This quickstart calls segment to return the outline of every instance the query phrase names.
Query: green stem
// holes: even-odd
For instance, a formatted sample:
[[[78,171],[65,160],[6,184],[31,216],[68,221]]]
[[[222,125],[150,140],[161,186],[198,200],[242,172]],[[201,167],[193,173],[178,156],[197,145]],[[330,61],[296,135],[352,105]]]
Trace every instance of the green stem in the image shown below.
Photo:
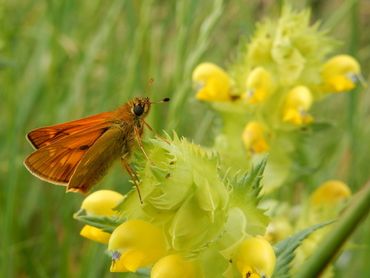
[[[350,148],[351,152],[350,163],[351,167],[348,172],[350,173],[348,182],[356,189],[360,186],[357,180],[357,168],[359,155],[361,151],[359,141],[359,131],[360,131],[358,127],[359,115],[359,87],[348,94],[348,112],[347,116],[348,126],[348,131],[350,142]],[[350,27],[351,25],[351,34],[349,46],[349,52],[352,56],[356,57],[357,56],[360,33],[358,16],[359,17],[359,2],[355,0],[351,8]]]
[[[352,233],[358,226],[361,220],[368,214],[370,207],[370,182],[368,182],[353,198],[350,205],[341,218],[335,225],[332,231],[319,246],[315,252],[304,264],[300,271],[298,272],[296,277],[301,278],[317,277],[325,268],[337,254],[340,249]]]

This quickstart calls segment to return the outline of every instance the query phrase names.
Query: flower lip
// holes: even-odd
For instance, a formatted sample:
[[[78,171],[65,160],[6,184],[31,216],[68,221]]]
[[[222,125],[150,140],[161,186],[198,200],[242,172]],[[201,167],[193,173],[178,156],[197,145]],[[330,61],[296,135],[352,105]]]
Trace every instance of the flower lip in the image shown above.
[[[110,234],[96,227],[88,225],[86,225],[81,229],[80,234],[81,236],[86,238],[103,244],[107,244],[109,242]]]
[[[111,255],[112,261],[116,261],[116,260],[120,259],[120,258],[122,254],[118,251],[113,251]]]
[[[261,103],[265,101],[274,90],[273,80],[271,74],[267,70],[262,67],[257,67],[250,72],[246,80],[246,92],[244,97],[248,103],[253,104]]]
[[[256,121],[251,121],[246,125],[242,135],[242,139],[245,146],[251,153],[262,153],[268,151],[269,147],[269,146],[266,139],[266,131],[264,126],[260,123]]]
[[[283,109],[283,113],[282,117],[284,122],[287,122],[296,125],[308,124],[312,122],[313,118],[308,112],[313,102],[313,98],[311,93],[309,89],[305,86],[300,85],[293,88],[289,91],[286,97]]]
[[[356,59],[348,55],[338,55],[329,59],[323,66],[321,72],[321,76],[323,83],[322,87],[323,91],[332,93],[336,93],[345,92],[354,89],[358,82],[366,88],[366,83],[363,78],[361,74],[361,69],[359,64]]]

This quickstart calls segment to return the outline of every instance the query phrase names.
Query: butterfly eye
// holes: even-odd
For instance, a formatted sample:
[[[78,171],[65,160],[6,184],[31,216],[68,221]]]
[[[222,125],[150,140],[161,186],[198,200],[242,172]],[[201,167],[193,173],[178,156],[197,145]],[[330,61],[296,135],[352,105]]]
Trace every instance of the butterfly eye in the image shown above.
[[[140,105],[135,105],[133,110],[136,116],[140,116],[142,115],[144,111],[144,107]]]

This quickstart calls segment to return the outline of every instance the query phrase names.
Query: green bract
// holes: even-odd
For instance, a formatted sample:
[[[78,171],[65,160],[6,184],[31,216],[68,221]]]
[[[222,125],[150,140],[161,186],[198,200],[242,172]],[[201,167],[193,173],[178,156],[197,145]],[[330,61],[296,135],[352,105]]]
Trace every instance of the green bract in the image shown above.
[[[119,208],[123,218],[131,219],[138,218],[154,222],[161,225],[167,237],[169,249],[177,252],[191,254],[200,252],[211,243],[222,240],[227,237],[224,233],[232,221],[249,223],[243,229],[242,233],[263,233],[268,220],[257,207],[257,200],[258,192],[252,195],[253,185],[249,182],[248,175],[242,175],[230,178],[227,174],[227,169],[222,169],[219,160],[218,154],[179,138],[175,135],[173,141],[168,137],[166,141],[159,139],[151,140],[153,144],[149,154],[149,160],[138,167],[142,168],[137,172],[142,180],[140,187],[144,204],[140,205],[136,192],[132,191],[122,203]],[[239,212],[238,217],[234,216],[236,208]]]
[[[310,12],[306,10],[299,12],[293,11],[289,6],[283,8],[281,16],[278,20],[266,20],[258,24],[255,33],[247,47],[247,51],[244,55],[244,60],[241,61],[237,67],[239,72],[235,75],[238,85],[244,85],[245,77],[255,67],[262,66],[273,74],[281,85],[286,86],[291,86],[298,83],[311,84],[316,84],[320,82],[320,68],[324,59],[333,49],[335,45],[335,41],[326,35],[326,31],[319,31],[319,24],[310,25]]]

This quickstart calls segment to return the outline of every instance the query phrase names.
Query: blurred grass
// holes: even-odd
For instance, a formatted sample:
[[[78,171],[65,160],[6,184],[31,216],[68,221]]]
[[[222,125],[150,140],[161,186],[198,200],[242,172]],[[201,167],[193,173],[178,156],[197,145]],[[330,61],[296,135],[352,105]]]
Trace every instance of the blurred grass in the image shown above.
[[[194,1],[71,1],[57,1],[16,0],[0,2],[0,116],[2,127],[0,131],[0,243],[0,277],[108,277],[109,258],[103,254],[104,247],[80,238],[78,234],[81,225],[72,219],[72,214],[78,209],[83,196],[65,193],[63,188],[44,183],[31,176],[21,163],[31,149],[24,136],[30,129],[78,118],[90,114],[112,109],[134,96],[151,94],[152,99],[172,97],[171,104],[154,107],[148,121],[158,132],[164,128],[169,132],[174,127],[178,133],[202,143],[212,142],[212,126],[216,118],[206,105],[194,101],[191,86],[191,71],[199,61],[208,60],[221,64],[230,61],[241,37],[250,35],[256,21],[265,16],[276,16],[283,1]],[[340,96],[334,101],[325,101],[317,107],[318,113],[337,122],[336,128],[330,129],[321,138],[311,138],[321,142],[307,162],[320,160],[320,171],[304,178],[311,187],[326,179],[336,177],[348,182],[355,191],[369,178],[370,147],[369,96],[360,90],[354,93]],[[370,33],[365,31],[370,21],[370,4],[366,1],[293,1],[296,7],[312,6],[313,18],[322,20],[324,25],[332,28],[331,34],[344,41],[339,51],[350,53],[357,57],[363,66],[364,77],[369,81]],[[346,252],[346,261],[339,261],[338,278],[355,273],[370,274],[369,264],[364,263],[370,259],[368,231],[370,224],[368,219],[356,234],[355,241],[362,246]],[[125,176],[117,166],[99,187],[115,188],[123,192],[130,186]],[[155,82],[151,89],[147,90],[147,81],[153,77]]]

